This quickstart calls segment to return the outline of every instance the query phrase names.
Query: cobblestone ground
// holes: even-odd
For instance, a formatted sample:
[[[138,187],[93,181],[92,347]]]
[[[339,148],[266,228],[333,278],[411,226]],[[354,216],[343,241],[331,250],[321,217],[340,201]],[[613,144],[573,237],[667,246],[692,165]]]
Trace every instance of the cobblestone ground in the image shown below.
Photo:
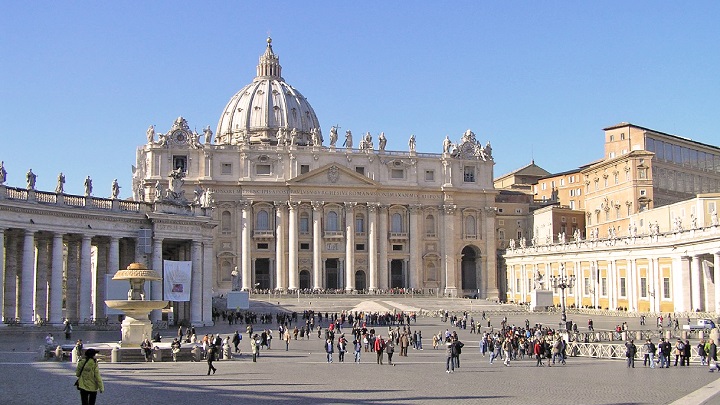
[[[718,379],[720,373],[710,373],[698,364],[683,368],[657,369],[644,368],[641,362],[629,370],[622,361],[570,358],[567,365],[539,368],[529,359],[513,362],[507,368],[499,362],[492,364],[479,353],[477,335],[458,329],[460,339],[466,344],[461,355],[461,368],[450,374],[445,373],[445,355],[443,350],[432,350],[430,335],[451,327],[438,318],[424,317],[411,327],[423,332],[423,351],[410,349],[408,357],[395,356],[395,366],[375,364],[375,353],[362,353],[361,364],[354,364],[349,352],[344,363],[339,362],[336,353],[333,364],[327,364],[321,341],[315,332],[309,340],[292,341],[288,352],[277,337],[276,325],[271,325],[275,336],[271,350],[263,350],[256,364],[245,354],[235,358],[216,362],[217,374],[207,376],[207,364],[200,363],[100,363],[107,392],[99,395],[98,404],[228,404],[232,403],[265,404],[303,403],[322,404],[430,404],[441,403],[464,404],[662,404],[675,402],[679,404],[720,403]],[[38,349],[47,331],[6,327],[0,330],[0,402],[4,404],[77,404],[79,395],[72,384],[75,379],[71,363],[36,362]],[[361,307],[447,309],[457,313],[471,308],[468,300],[381,298],[348,298],[280,299],[280,307],[290,311],[312,307],[316,310],[332,312]],[[523,324],[526,318],[533,323],[556,324],[559,316],[555,314],[508,314],[508,323]],[[82,338],[91,346],[118,339],[120,332],[91,332],[75,331],[73,339]],[[496,328],[501,318],[494,312],[512,307],[474,302],[472,310],[476,320],[485,309]],[[237,328],[243,333],[245,325],[232,326],[218,323],[215,327],[198,328],[198,334],[213,333],[229,334]],[[278,298],[271,302],[266,298],[252,301],[252,308],[260,313],[278,308]],[[611,328],[626,319],[594,316],[596,329]],[[247,353],[249,344],[246,337],[241,344],[241,351]],[[587,320],[584,316],[576,321],[584,331]],[[639,327],[637,318],[627,318],[632,327]],[[172,336],[177,331],[168,329],[164,334]],[[710,394],[689,397],[693,392]],[[379,327],[380,334],[385,334],[386,328]]]

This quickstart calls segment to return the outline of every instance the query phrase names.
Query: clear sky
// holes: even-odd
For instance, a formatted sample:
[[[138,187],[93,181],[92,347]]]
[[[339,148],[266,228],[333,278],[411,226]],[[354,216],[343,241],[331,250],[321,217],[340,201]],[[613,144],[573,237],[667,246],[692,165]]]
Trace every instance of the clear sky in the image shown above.
[[[319,118],[326,141],[331,124],[358,133],[385,131],[389,150],[406,150],[409,135],[416,134],[418,152],[440,152],[445,134],[456,142],[468,127],[482,143],[492,142],[496,177],[528,164],[532,160],[552,173],[568,170],[602,157],[603,128],[624,121],[718,146],[720,139],[720,1],[630,1],[374,1],[352,2],[326,1],[116,1],[112,2],[2,1],[0,5],[0,156],[9,174],[8,186],[25,187],[25,174],[30,167],[38,175],[37,189],[53,191],[58,172],[65,172],[67,193],[82,194],[84,177],[93,177],[95,196],[110,197],[112,179],[119,179],[122,199],[130,196],[131,165],[135,163],[135,149],[146,141],[145,130],[153,123],[159,133],[168,131],[175,118],[182,115],[199,132],[209,124],[213,131],[229,98],[254,78],[256,66],[269,34],[283,68],[283,78],[309,100]]]

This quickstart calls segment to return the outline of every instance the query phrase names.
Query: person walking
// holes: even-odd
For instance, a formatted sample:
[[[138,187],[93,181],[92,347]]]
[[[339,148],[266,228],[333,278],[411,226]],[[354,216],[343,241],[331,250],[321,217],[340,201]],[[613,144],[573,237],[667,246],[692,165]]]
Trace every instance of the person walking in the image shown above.
[[[354,350],[354,362],[356,363],[360,363],[361,352],[362,350],[362,345],[361,340],[356,338],[353,342]]]
[[[79,361],[76,368],[76,376],[78,379],[76,384],[79,391],[80,389],[81,405],[95,405],[98,392],[103,393],[104,387],[97,362],[95,358],[97,351],[92,348],[88,348],[84,354],[84,358]]]
[[[717,362],[717,348],[716,344],[713,339],[709,339],[709,345],[707,353],[707,361],[709,365],[709,371],[712,372],[715,370],[719,370]]]
[[[377,335],[375,339],[374,348],[376,353],[377,359],[377,364],[383,365],[383,354],[385,347],[385,342],[382,338],[381,335]]]
[[[333,356],[334,350],[333,343],[331,339],[326,339],[325,344],[325,349],[326,353],[327,361],[328,364],[333,362]]]
[[[250,344],[251,344],[252,356],[252,360],[253,362],[257,362],[257,358],[259,355],[259,336],[256,334],[254,334],[251,339]]]
[[[286,351],[289,351],[289,343],[291,339],[291,335],[289,329],[286,328],[284,333],[283,338],[286,344]]]
[[[631,340],[625,344],[626,348],[627,366],[629,368],[634,368],[634,362],[635,356],[637,352],[637,348],[633,340]]]
[[[453,373],[455,368],[455,363],[454,359],[455,355],[455,346],[452,338],[446,341],[446,373]]]
[[[339,356],[339,362],[344,362],[344,356],[347,350],[347,341],[344,335],[344,334],[340,336],[340,337],[337,344]]]
[[[207,375],[210,375],[210,370],[214,374],[216,373],[216,369],[213,365],[213,361],[215,361],[216,357],[217,350],[218,350],[215,345],[210,345],[207,350],[207,358],[208,370]]]
[[[392,340],[388,340],[385,351],[386,351],[389,365],[394,365],[392,361],[393,356],[394,352],[395,346],[394,342]],[[402,348],[401,350],[401,356],[402,354]]]
[[[537,361],[536,363],[536,367],[539,366],[543,366],[542,360],[543,350],[543,346],[540,341],[541,340],[536,340],[533,347],[533,352],[535,356]]]

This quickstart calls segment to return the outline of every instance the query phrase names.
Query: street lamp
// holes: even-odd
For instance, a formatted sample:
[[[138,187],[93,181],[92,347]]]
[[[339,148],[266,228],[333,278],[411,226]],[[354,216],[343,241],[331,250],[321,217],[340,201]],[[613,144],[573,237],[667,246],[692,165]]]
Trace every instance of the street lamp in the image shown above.
[[[566,302],[566,297],[565,290],[568,288],[573,288],[575,281],[575,275],[567,276],[564,272],[564,266],[561,266],[561,274],[558,276],[551,276],[550,279],[552,287],[555,289],[559,288],[561,291],[561,317],[562,323],[567,329]]]

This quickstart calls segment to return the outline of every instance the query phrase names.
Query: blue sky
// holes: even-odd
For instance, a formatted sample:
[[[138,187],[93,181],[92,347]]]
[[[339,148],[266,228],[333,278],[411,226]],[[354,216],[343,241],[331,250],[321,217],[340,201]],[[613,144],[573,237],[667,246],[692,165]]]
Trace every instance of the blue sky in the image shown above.
[[[409,135],[416,134],[418,152],[440,152],[445,134],[455,141],[470,127],[483,144],[490,140],[495,158],[495,177],[534,161],[551,172],[565,171],[602,157],[603,128],[624,121],[718,146],[720,123],[720,2],[618,1],[588,2],[473,1],[257,2],[172,2],[168,1],[86,2],[5,1],[0,3],[0,156],[9,174],[8,185],[22,187],[29,167],[38,175],[37,189],[53,191],[58,172],[66,173],[66,192],[81,194],[84,177],[92,176],[96,196],[109,197],[112,179],[117,178],[123,187],[120,197],[128,197],[136,148],[145,142],[145,131],[151,123],[162,133],[182,114],[194,128],[215,127],[228,99],[251,80],[269,34],[281,62],[285,80],[303,94],[315,109],[325,135],[334,123],[358,133],[385,131],[389,150],[406,150]]]

